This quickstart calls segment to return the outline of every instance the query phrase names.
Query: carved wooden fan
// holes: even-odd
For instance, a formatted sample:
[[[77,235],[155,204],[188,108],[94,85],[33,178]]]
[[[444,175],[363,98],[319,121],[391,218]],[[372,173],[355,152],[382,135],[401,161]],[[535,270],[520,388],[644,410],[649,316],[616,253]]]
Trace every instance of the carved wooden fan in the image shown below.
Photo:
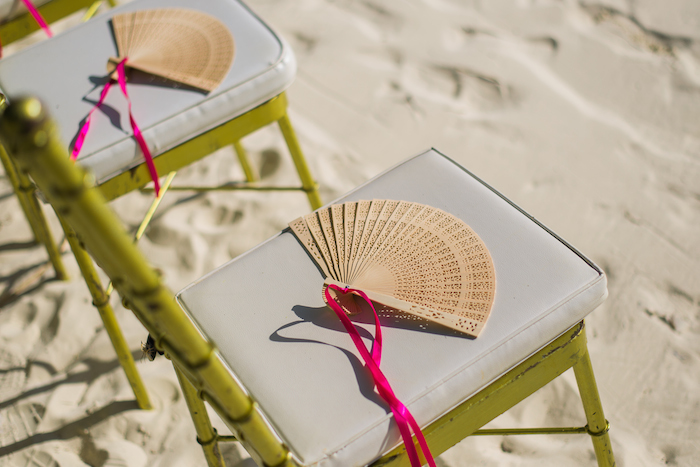
[[[112,24],[119,54],[119,58],[109,58],[112,67],[128,56],[126,66],[182,83],[210,92],[216,88],[225,78],[232,63],[234,54],[234,42],[230,30],[215,17],[198,11],[178,8],[163,8],[150,10],[140,10],[112,16]]]
[[[495,271],[491,257],[484,243],[471,228],[458,218],[437,208],[411,202],[387,200],[372,200],[333,205],[297,219],[288,225],[326,277],[324,288],[330,284],[362,290],[372,301],[424,318],[476,337],[484,326],[490,312],[495,294]],[[353,314],[362,310],[351,294],[343,295],[330,293],[348,314]]]

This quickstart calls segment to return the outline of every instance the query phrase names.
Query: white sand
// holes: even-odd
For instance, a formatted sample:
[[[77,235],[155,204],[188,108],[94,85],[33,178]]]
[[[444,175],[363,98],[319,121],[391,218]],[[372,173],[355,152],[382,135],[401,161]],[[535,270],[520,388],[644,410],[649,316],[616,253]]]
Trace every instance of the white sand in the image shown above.
[[[327,202],[398,161],[434,146],[470,169],[601,265],[608,274],[610,299],[588,317],[589,345],[619,467],[700,464],[700,91],[700,3],[693,0],[584,2],[545,0],[363,2],[307,0],[255,1],[249,4],[287,38],[298,55],[298,78],[289,92],[293,122]],[[158,409],[151,412],[131,411],[133,398],[70,254],[66,255],[72,282],[50,282],[51,271],[19,298],[11,294],[31,281],[46,256],[41,249],[21,244],[32,238],[5,177],[0,179],[0,370],[0,457],[0,466],[192,466],[205,464],[168,361],[138,363]],[[209,194],[188,200],[186,195],[171,196],[141,245],[175,290],[275,233],[289,220],[308,209],[303,194]],[[590,440],[574,436],[466,439],[439,458],[440,466],[595,466]],[[574,379],[570,372],[494,422],[493,426],[584,424]],[[294,175],[278,133],[266,129],[244,141],[272,181],[289,179]],[[218,180],[241,173],[230,153],[225,151],[183,172],[181,181]],[[113,204],[132,227],[150,198],[134,193]],[[115,298],[118,316],[134,352],[147,334]],[[232,445],[224,449],[230,465],[250,466],[245,454]]]

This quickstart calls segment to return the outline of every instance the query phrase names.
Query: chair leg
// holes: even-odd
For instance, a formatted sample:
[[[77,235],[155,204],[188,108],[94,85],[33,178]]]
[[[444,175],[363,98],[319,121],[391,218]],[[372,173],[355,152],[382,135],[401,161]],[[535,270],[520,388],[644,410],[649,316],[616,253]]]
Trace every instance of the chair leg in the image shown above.
[[[584,354],[573,367],[587,420],[587,427],[593,443],[599,467],[613,467],[616,465],[608,432],[609,428],[609,424],[605,418],[590,359],[589,354],[586,347]]]
[[[194,424],[197,435],[197,441],[202,447],[207,463],[209,467],[225,467],[225,463],[218,446],[218,434],[212,425],[203,401],[199,397],[195,388],[175,363],[174,365],[175,371]]]
[[[245,149],[241,144],[240,140],[233,143],[234,148],[238,157],[240,163],[245,174],[247,182],[254,182],[258,180],[258,178],[251,164]]]
[[[311,175],[295,134],[285,110],[284,115],[278,121],[279,126],[288,147],[302,183],[302,188],[306,193],[313,211],[323,206],[318,190],[318,185]]]
[[[92,18],[97,12],[101,6],[103,2],[102,0],[96,0],[89,6],[87,10],[80,21],[85,22]]]
[[[74,231],[61,219],[62,225],[69,243],[93,300],[93,305],[97,308],[109,337],[116,352],[119,361],[125,373],[140,408],[146,410],[153,409],[146,389],[136,367],[135,362],[117,322],[112,308],[109,302],[109,297],[105,292],[91,258],[81,244]]]
[[[35,193],[35,187],[26,175],[17,170],[16,167],[3,147],[0,145],[0,158],[27,220],[31,228],[37,242],[43,244],[55,271],[57,280],[67,280],[68,276],[63,263],[59,248],[54,239]]]
[[[134,237],[134,243],[138,243],[152,220],[164,196],[168,191],[174,178],[177,175],[177,171],[172,171],[167,176],[164,182],[162,183],[160,191],[157,197],[155,197],[140,224]],[[107,296],[111,296],[114,289],[112,281],[110,281],[105,292]]]

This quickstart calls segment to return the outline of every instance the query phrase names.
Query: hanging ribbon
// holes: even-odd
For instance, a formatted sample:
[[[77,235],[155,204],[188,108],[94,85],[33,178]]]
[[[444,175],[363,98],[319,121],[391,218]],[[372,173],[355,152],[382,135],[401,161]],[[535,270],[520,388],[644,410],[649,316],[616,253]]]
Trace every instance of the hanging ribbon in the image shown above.
[[[154,189],[157,197],[160,189],[159,179],[155,165],[150,151],[140,129],[134,119],[132,112],[132,105],[126,87],[126,76],[124,66],[128,58],[124,58],[119,63],[116,68],[119,86],[127,101],[128,107],[130,125],[134,133],[134,137],[142,151],[151,177],[154,183]],[[92,115],[103,103],[114,81],[110,79],[105,85],[100,95],[98,102],[89,113],[87,118],[79,132],[71,154],[71,159],[76,160],[82,148],[84,141],[89,129]]]
[[[437,467],[421,430],[407,407],[397,398],[385,376],[379,368],[381,359],[382,339],[381,329],[378,315],[371,301],[363,291],[356,289],[342,288],[330,283],[324,291],[326,301],[338,317],[355,344],[372,376],[379,395],[387,402],[394,416],[404,443],[412,467],[418,467],[422,465],[411,434],[411,428],[418,441],[423,454],[430,467]],[[375,338],[372,348],[372,354],[368,351],[357,329],[336,301],[330,294],[329,288],[343,294],[355,293],[362,297],[370,306],[375,316]]]
[[[38,10],[34,6],[30,0],[22,0],[26,7],[29,12],[35,20],[44,31],[50,39],[53,35],[46,22],[41,15]],[[0,43],[0,59],[2,56],[2,46]]]
[[[35,20],[44,31],[50,39],[53,36],[47,24],[39,12],[30,0],[22,0],[30,14],[32,15]]]
[[[76,160],[82,148],[84,141],[89,129],[92,115],[103,103],[112,85],[112,79],[105,84],[105,85],[100,95],[98,102],[90,111],[84,123],[79,132],[71,153],[71,159]]]

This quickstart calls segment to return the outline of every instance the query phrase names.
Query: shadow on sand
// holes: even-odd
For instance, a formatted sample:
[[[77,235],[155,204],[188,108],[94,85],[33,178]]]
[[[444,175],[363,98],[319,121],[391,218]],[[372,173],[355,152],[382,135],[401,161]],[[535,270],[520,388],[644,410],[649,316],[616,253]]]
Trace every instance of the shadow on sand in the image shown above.
[[[5,456],[40,443],[55,440],[64,440],[83,435],[85,430],[114,415],[130,410],[140,410],[136,400],[124,400],[122,401],[115,401],[83,418],[69,423],[51,432],[34,434],[24,439],[0,448],[0,457]],[[50,391],[59,386],[65,384],[94,381],[98,377],[117,369],[120,365],[118,360],[103,361],[91,358],[80,361],[88,366],[86,370],[71,374],[61,379],[55,380],[41,386],[30,389],[10,399],[0,402],[0,410],[4,409],[32,396]],[[42,362],[31,362],[30,365],[44,366],[52,374],[57,373],[52,365]],[[4,369],[3,372],[19,370],[28,371],[29,367]],[[131,352],[135,359],[141,358],[141,350]]]

